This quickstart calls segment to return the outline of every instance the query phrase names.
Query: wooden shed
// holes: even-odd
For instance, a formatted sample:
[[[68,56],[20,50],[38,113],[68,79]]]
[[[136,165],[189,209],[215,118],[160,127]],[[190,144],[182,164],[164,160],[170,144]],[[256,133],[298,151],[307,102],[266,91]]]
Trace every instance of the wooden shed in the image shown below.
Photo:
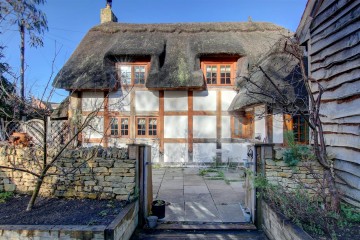
[[[318,82],[324,87],[325,91],[322,98],[321,107],[322,120],[325,133],[328,152],[335,157],[334,166],[337,179],[337,185],[344,200],[360,208],[360,20],[360,1],[338,0],[309,0],[296,33],[302,45],[306,47],[308,59],[309,74],[314,80],[311,90],[315,95],[318,91]]]

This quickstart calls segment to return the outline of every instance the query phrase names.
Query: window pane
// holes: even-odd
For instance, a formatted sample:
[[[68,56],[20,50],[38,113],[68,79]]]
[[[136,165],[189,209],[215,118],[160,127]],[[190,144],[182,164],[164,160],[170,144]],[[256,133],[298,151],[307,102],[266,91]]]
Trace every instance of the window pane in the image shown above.
[[[154,136],[158,135],[157,134],[157,119],[153,118],[150,118],[149,121],[149,135]]]
[[[137,125],[138,131],[137,129],[138,135],[146,135],[146,119],[144,118],[139,118],[137,121]]]
[[[127,136],[128,134],[128,129],[129,125],[128,127],[129,122],[128,118],[122,118],[121,121],[121,135],[123,136]]]
[[[207,84],[216,84],[217,76],[217,66],[207,66],[206,69],[206,78]]]
[[[135,84],[145,84],[145,66],[135,66],[134,69],[135,76],[134,77],[135,79],[134,80]]]
[[[127,65],[121,65],[120,68],[120,74],[121,82],[124,84],[131,84],[131,66]]]
[[[221,79],[220,80],[221,84],[231,84],[231,69],[230,65],[221,65],[220,69],[221,77],[220,75]]]
[[[113,136],[117,136],[118,134],[118,119],[116,118],[111,118],[110,123],[111,124],[110,127],[110,135]]]

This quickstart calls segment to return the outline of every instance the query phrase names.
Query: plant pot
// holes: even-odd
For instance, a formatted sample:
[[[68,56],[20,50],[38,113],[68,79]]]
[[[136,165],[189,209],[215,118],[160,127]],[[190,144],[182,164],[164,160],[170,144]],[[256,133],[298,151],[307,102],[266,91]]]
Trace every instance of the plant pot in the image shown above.
[[[157,222],[158,218],[157,216],[149,216],[148,218],[147,216],[148,226],[148,227],[153,229],[154,228],[157,226]]]
[[[153,215],[158,217],[158,219],[161,219],[165,217],[165,201],[163,200],[156,200],[152,202],[152,213]]]

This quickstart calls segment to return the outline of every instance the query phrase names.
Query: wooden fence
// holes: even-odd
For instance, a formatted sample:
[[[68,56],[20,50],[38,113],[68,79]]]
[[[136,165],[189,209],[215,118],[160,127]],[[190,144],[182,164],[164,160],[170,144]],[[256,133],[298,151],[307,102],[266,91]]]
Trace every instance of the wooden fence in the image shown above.
[[[11,135],[15,132],[22,132],[27,133],[31,145],[36,145],[41,146],[44,142],[44,120],[40,119],[33,119],[26,121],[11,121],[7,122],[1,119],[0,128],[0,141],[8,141]],[[49,117],[46,121],[47,125],[46,138],[47,143],[55,146],[64,144],[68,140],[69,136],[69,125],[67,120],[51,120]]]

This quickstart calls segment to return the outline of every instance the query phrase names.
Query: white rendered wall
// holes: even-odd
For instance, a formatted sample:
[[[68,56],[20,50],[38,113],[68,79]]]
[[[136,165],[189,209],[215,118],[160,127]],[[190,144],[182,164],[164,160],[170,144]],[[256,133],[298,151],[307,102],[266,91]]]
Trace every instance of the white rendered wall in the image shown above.
[[[103,111],[104,105],[103,106],[104,100],[104,93],[102,92],[82,92],[82,111],[96,111],[100,109],[100,111]]]
[[[229,107],[237,93],[235,92],[237,91],[222,91],[221,94],[221,107],[222,111],[227,111]]]
[[[260,136],[260,139],[256,139],[262,141],[263,141],[263,139],[267,137],[266,135],[266,131],[265,112],[265,106],[263,105],[259,106],[254,107],[255,120],[254,127],[254,137]]]
[[[108,99],[109,107],[109,111],[123,111],[130,112],[130,92],[129,92],[125,90],[121,89],[117,91],[109,93],[109,101]]]
[[[188,144],[186,143],[165,143],[164,146],[164,162],[188,162]]]
[[[216,143],[194,143],[193,146],[193,162],[212,162],[214,161],[214,157],[216,157]]]
[[[216,111],[216,99],[217,95],[216,91],[194,91],[193,94],[193,110],[196,111]]]
[[[188,96],[187,91],[165,91],[164,94],[164,111],[187,111],[188,109]]]
[[[188,134],[188,117],[186,116],[164,116],[164,138],[187,138]]]
[[[283,125],[284,127],[283,115],[282,113],[278,113],[273,115],[273,143],[283,143],[284,139],[283,138]]]
[[[83,130],[82,135],[84,139],[99,138],[103,138],[104,136],[103,131],[104,133],[104,119],[103,117],[97,116],[98,117],[94,117],[89,123],[89,126],[91,126],[91,127],[87,127]],[[86,117],[87,116],[83,116],[83,121],[85,121]]]
[[[193,116],[193,138],[216,138],[216,116]]]
[[[251,144],[249,143],[222,143],[222,149],[227,150],[227,153],[226,153],[222,155],[222,160],[223,162],[227,162],[229,156],[231,162],[238,162],[244,160],[242,159],[247,159],[247,146]]]
[[[231,131],[230,116],[222,116],[221,119],[221,137],[224,138],[231,138]]]
[[[159,111],[159,92],[157,91],[136,91],[135,94],[135,106],[136,112],[147,111]]]

